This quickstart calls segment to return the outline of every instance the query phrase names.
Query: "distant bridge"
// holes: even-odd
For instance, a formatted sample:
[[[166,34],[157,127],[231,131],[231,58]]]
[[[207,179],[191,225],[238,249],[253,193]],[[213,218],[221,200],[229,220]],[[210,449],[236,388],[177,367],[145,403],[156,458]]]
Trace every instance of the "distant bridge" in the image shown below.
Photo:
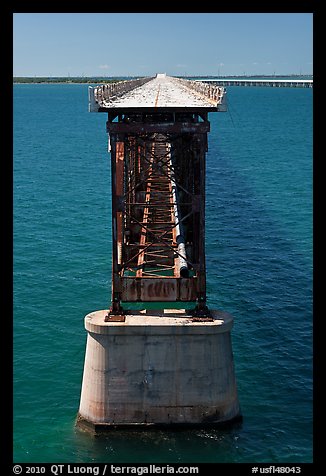
[[[284,87],[288,87],[313,88],[313,80],[286,79],[201,79],[200,82],[212,84],[219,86],[245,86]]]

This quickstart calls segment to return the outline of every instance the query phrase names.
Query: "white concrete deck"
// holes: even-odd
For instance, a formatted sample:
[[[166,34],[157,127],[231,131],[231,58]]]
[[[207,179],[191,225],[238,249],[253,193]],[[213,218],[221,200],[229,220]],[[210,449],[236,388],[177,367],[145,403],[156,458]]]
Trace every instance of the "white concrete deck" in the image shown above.
[[[133,89],[119,94],[116,94],[105,86],[101,86],[91,89],[91,111],[97,112],[98,107],[109,109],[117,108],[121,109],[134,108],[132,109],[155,108],[187,108],[191,109],[204,108],[217,108],[219,105],[223,111],[225,89],[221,87],[206,84],[193,81],[189,81],[167,76],[163,74],[158,74],[157,76],[144,84]]]
[[[125,94],[124,96],[113,101],[116,107],[189,107],[211,107],[213,104],[204,97],[180,84],[180,83],[173,78],[166,76],[158,76],[149,82]]]

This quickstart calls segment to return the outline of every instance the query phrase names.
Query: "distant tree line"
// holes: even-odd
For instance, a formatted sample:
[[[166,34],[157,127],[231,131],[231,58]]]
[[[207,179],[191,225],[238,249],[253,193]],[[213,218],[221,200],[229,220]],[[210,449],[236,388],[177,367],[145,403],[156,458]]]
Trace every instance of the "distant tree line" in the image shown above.
[[[13,80],[14,83],[91,83],[89,84],[98,83],[107,83],[114,82],[122,80],[130,79],[134,79],[134,77],[110,77],[112,78],[104,77],[38,77],[14,77]]]

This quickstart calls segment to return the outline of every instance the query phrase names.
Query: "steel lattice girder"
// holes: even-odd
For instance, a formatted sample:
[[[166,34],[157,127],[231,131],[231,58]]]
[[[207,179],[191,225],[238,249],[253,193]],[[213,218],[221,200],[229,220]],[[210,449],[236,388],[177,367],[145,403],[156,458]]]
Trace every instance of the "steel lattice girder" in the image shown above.
[[[137,123],[127,124],[119,123],[107,123],[111,141],[112,178],[113,256],[113,301],[185,301],[206,300],[204,241],[205,165],[205,156],[209,126],[209,122],[165,124],[159,123],[150,124]],[[181,268],[184,275],[180,274]]]

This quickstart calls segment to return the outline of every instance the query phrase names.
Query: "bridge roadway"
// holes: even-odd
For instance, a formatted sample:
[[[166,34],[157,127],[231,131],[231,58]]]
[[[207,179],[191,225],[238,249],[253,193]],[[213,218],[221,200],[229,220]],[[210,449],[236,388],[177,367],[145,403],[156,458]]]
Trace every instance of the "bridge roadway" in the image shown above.
[[[138,110],[149,109],[156,110],[160,109],[187,110],[195,110],[202,109],[214,111],[222,111],[226,110],[225,97],[225,88],[211,84],[205,84],[201,82],[193,81],[167,76],[164,74],[158,74],[153,78],[145,78],[140,80],[130,81],[123,81],[89,88],[90,112],[105,112],[114,109],[118,109],[122,111],[131,109]]]

